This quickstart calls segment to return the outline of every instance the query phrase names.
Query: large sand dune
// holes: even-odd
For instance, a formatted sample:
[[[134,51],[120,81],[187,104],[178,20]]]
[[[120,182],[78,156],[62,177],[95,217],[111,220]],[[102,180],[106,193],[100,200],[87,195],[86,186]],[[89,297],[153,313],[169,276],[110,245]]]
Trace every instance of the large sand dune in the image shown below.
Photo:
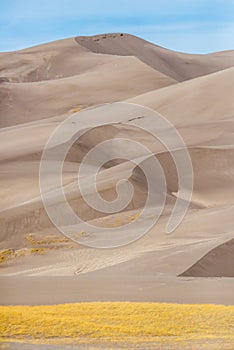
[[[198,55],[186,54],[169,50],[153,44],[135,36],[126,34],[105,34],[88,37],[76,37],[76,41],[82,46],[92,52],[107,54],[127,56],[135,56],[153,68],[178,81],[182,81],[214,72],[233,66],[234,62],[234,51],[229,51],[204,55]]]
[[[135,57],[115,57],[110,57],[106,63],[101,63],[78,75],[57,79],[47,80],[49,81],[2,83],[0,92],[2,101],[1,106],[1,113],[3,117],[1,120],[1,126],[6,126],[18,124],[49,117],[68,112],[73,109],[102,103],[118,101],[131,97],[150,90],[173,84],[174,80],[156,71],[144,64]]]
[[[233,268],[230,263],[233,252],[234,174],[233,158],[234,154],[234,99],[234,51],[202,55],[193,55],[175,52],[156,46],[141,39],[127,34],[108,34],[91,37],[78,37],[46,44],[20,51],[0,55],[1,74],[0,79],[0,161],[1,165],[0,208],[0,223],[1,249],[9,249],[6,260],[1,263],[2,282],[1,297],[3,303],[47,303],[84,300],[145,300],[183,302],[202,302],[233,303],[233,280],[227,277],[233,276]],[[73,145],[66,158],[63,170],[63,184],[65,194],[72,208],[86,221],[104,228],[122,226],[138,216],[144,206],[147,195],[147,180],[133,161],[142,156],[134,146],[126,142],[113,148],[105,148],[104,153],[113,159],[118,152],[123,152],[123,156],[132,160],[116,159],[102,167],[97,178],[97,189],[105,199],[111,201],[116,197],[116,183],[124,178],[130,181],[134,189],[134,196],[126,208],[119,213],[106,214],[90,208],[84,201],[77,186],[77,172],[85,154],[97,144],[108,139],[127,138],[144,144],[160,162],[166,178],[166,205],[157,225],[145,236],[133,243],[120,248],[103,250],[88,248],[64,238],[49,220],[42,203],[39,185],[39,169],[42,152],[49,137],[60,123],[77,112],[77,123],[81,115],[88,118],[89,110],[94,111],[98,122],[103,120],[102,110],[94,105],[117,101],[124,101],[148,107],[159,112],[175,125],[188,147],[194,171],[194,188],[188,212],[179,227],[170,235],[165,235],[165,228],[178,195],[178,184],[177,171],[170,155],[163,145],[150,135],[130,124],[117,123],[110,112],[109,125],[96,127],[88,131]],[[54,172],[51,166],[46,193],[50,195],[55,209],[60,205],[54,181]],[[66,143],[71,142],[74,125],[71,121],[66,128]],[[223,276],[223,280],[195,278],[196,276]],[[139,126],[149,123],[146,115],[137,120]],[[59,285],[61,289],[55,299],[51,291]],[[139,220],[139,228],[150,218],[146,215]],[[58,154],[64,145],[56,144],[53,154]],[[30,299],[25,296],[25,289],[30,290]],[[130,230],[126,229],[126,236],[135,234]],[[87,190],[90,181],[87,173]],[[156,204],[150,215],[158,208]],[[173,151],[180,155],[180,149]]]

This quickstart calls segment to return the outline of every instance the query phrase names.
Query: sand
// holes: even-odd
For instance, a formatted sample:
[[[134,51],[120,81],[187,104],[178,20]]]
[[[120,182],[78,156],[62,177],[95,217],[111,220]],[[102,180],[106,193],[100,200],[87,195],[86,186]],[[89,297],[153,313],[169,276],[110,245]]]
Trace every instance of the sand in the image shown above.
[[[180,276],[185,276],[208,277],[234,277],[233,264],[233,259],[234,239],[224,243],[208,252],[208,253],[187,270]]]
[[[234,51],[229,51],[204,55],[196,55],[174,52],[130,35],[118,33],[87,37],[79,37],[58,41],[15,52],[1,54],[0,99],[0,160],[1,164],[0,209],[0,249],[14,249],[18,255],[1,263],[1,304],[50,304],[68,302],[100,300],[162,301],[184,303],[210,303],[233,304],[233,298],[233,229],[234,195],[233,138],[234,134],[233,113]],[[77,118],[88,115],[87,107],[93,107],[98,121],[103,121],[102,112],[94,105],[122,101],[143,105],[159,112],[175,125],[188,147],[194,170],[194,188],[189,209],[183,221],[173,234],[165,235],[165,228],[177,195],[178,185],[176,169],[167,150],[151,136],[133,126],[116,123],[111,114],[109,124],[89,131],[72,148],[65,161],[63,175],[64,190],[71,206],[87,222],[91,222],[98,226],[111,227],[123,224],[143,208],[147,192],[145,178],[131,161],[113,161],[100,169],[97,184],[102,196],[109,201],[116,197],[115,184],[123,178],[129,179],[134,187],[134,196],[124,211],[110,216],[89,208],[77,187],[77,171],[86,152],[100,142],[110,138],[126,137],[142,143],[156,155],[166,176],[167,185],[165,210],[158,223],[145,236],[133,243],[119,248],[103,250],[85,247],[72,241],[63,241],[63,235],[54,228],[43,207],[38,181],[39,164],[43,149],[50,135],[61,122],[78,111]],[[106,148],[105,153],[113,158],[119,150],[133,160],[140,156],[133,146],[127,143],[113,150]],[[47,190],[53,197],[55,209],[58,202],[53,182],[54,174],[51,170]],[[66,130],[68,141],[74,125],[70,124]],[[137,122],[139,126],[149,122],[147,116]],[[148,219],[146,214],[138,223],[143,226]],[[43,249],[43,254],[32,252],[35,248]],[[54,151],[58,153],[62,146],[58,144]],[[126,235],[135,234],[126,228]]]

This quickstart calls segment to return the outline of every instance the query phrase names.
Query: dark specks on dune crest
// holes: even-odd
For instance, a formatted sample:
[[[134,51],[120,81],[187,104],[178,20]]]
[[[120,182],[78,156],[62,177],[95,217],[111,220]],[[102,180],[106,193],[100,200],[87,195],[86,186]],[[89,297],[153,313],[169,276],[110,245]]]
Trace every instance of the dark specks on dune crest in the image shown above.
[[[133,35],[120,33],[110,33],[110,34],[81,37],[75,37],[75,40],[81,45],[92,52],[102,54],[129,56],[134,56],[154,69],[178,81],[182,81],[212,73],[227,68],[234,66],[234,55],[232,51],[223,52],[223,58],[215,54],[200,55],[198,54],[189,54],[172,51],[156,45]]]

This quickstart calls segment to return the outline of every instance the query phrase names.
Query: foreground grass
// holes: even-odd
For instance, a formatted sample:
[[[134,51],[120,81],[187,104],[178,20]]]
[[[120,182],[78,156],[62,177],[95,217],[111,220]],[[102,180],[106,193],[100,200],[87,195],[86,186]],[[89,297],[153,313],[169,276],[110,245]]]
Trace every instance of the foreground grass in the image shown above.
[[[208,305],[186,305],[176,304],[154,303],[112,302],[95,302],[93,303],[87,303],[69,304],[46,306],[0,306],[0,329],[1,339],[4,341],[16,339],[19,340],[41,340],[48,343],[55,340],[59,342],[86,341],[94,341],[96,342],[107,341],[121,342],[125,341],[131,343],[135,342],[170,341],[209,340],[213,342],[215,339],[230,342],[234,341],[234,306]]]

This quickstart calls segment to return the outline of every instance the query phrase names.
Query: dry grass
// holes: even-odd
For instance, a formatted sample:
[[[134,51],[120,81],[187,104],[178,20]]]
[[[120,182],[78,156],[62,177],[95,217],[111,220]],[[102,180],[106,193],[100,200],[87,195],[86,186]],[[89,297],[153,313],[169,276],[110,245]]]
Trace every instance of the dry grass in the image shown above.
[[[76,105],[78,106],[74,106],[70,111],[70,113],[76,113],[88,107],[87,105]]]
[[[2,249],[4,250],[0,250],[0,263],[3,263],[15,257],[15,251],[12,249]]]
[[[25,238],[31,245],[49,245],[54,244],[67,243],[72,241],[70,239],[66,237],[62,237],[55,235],[49,235],[41,237],[36,237],[35,235],[31,234],[27,234]]]
[[[40,255],[44,255],[45,253],[45,249],[43,248],[33,248],[29,250],[31,251],[30,252],[33,254]]]
[[[6,249],[0,250],[0,264],[2,264],[12,260],[15,258],[18,258],[28,256],[32,254],[35,255],[42,255],[46,253],[46,250],[43,248],[23,248],[21,249]]]
[[[133,215],[128,215],[127,217],[129,221],[131,221],[138,220],[140,216],[140,213],[139,212]]]
[[[41,255],[46,253],[46,251],[53,249],[57,249],[65,247],[69,249],[76,248],[72,243],[73,243],[69,238],[61,236],[54,235],[40,236],[31,234],[27,234],[25,237],[27,243],[26,244],[28,247],[17,249],[12,249],[12,248],[0,250],[0,264],[3,264],[9,261],[11,261],[15,258],[23,257],[31,255]]]
[[[3,340],[18,339],[39,339],[46,342],[54,341],[63,342],[75,342],[94,341],[98,343],[104,341],[113,342],[122,342],[135,343],[156,341],[158,342],[173,341],[208,341],[212,342],[216,341],[230,344],[234,339],[233,325],[234,323],[234,306],[208,305],[187,305],[156,303],[137,303],[123,302],[105,303],[95,302],[91,303],[70,304],[47,306],[0,306],[0,313],[1,321],[0,332]]]

